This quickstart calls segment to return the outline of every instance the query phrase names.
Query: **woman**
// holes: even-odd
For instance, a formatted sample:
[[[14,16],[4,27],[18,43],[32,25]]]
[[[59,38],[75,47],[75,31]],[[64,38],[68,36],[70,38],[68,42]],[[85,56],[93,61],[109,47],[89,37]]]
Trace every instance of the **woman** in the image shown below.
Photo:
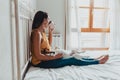
[[[60,53],[59,53],[53,56],[45,54],[48,53],[51,51],[50,48],[52,41],[52,36],[53,28],[49,27],[49,21],[50,23],[48,16],[49,15],[45,12],[39,11],[35,14],[32,27],[31,38],[31,48],[32,58],[31,62],[33,66],[37,67],[46,68],[57,68],[69,65],[83,66],[84,65],[100,64],[104,64],[108,59],[109,56],[108,55],[104,55],[96,59],[91,59],[91,58],[89,59],[83,58],[80,60],[76,59],[72,57],[73,58],[66,58],[68,59],[61,58],[64,56]],[[49,34],[48,39],[46,38],[45,29],[49,28],[47,29],[49,29]]]

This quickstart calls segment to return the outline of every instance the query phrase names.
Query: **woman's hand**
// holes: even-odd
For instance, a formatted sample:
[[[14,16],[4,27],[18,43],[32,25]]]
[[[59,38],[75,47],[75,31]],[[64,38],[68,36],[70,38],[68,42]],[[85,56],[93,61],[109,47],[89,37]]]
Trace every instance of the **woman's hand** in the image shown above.
[[[64,57],[63,56],[63,54],[59,53],[55,55],[55,57],[56,59]]]
[[[52,45],[52,36],[54,28],[51,28],[49,25],[49,34],[48,38],[50,46]]]
[[[54,28],[49,27],[49,33],[52,33],[54,30]]]
[[[53,31],[55,27],[55,25],[52,21],[49,25],[49,33],[53,32]]]

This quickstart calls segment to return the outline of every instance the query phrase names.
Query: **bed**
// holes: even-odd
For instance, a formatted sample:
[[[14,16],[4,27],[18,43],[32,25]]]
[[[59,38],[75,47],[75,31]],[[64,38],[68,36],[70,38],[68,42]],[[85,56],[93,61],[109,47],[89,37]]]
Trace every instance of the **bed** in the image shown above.
[[[23,79],[26,80],[120,80],[120,51],[87,51],[84,53],[79,54],[82,55],[87,55],[91,57],[95,57],[99,56],[103,54],[109,54],[109,59],[106,63],[106,64],[91,65],[85,66],[66,66],[61,68],[51,69],[47,69],[39,68],[31,66],[26,74],[25,78]]]

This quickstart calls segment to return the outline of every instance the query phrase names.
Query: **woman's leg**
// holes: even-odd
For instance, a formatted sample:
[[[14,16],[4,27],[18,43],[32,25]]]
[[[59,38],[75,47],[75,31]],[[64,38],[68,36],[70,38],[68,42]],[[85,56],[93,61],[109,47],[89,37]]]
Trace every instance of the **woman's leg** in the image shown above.
[[[109,56],[110,55],[103,55],[97,58],[82,58],[82,60],[90,60],[88,61],[93,60],[99,60],[99,63],[102,64],[103,64],[108,60]]]
[[[93,58],[82,58],[82,60],[96,60]]]
[[[70,58],[66,59],[61,58],[61,59],[52,60],[48,61],[44,61],[37,65],[35,65],[36,67],[47,68],[57,68],[67,66],[74,65],[79,66],[90,65],[95,64],[99,64],[99,60],[93,59],[87,60],[83,59],[79,60],[74,58]]]

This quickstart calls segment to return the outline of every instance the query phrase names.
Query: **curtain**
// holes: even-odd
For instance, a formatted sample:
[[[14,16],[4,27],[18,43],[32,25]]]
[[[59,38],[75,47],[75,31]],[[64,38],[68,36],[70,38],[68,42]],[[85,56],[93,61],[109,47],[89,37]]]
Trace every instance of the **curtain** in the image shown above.
[[[111,40],[110,49],[113,50],[120,50],[120,0],[111,0],[111,19],[110,28],[111,32],[110,30],[110,35],[111,39],[109,40]]]
[[[80,32],[79,21],[78,23],[79,19],[79,16],[78,18],[79,14],[78,11],[79,7],[77,3],[77,0],[66,0],[66,49],[80,49],[80,45],[81,47],[80,42],[81,42],[80,39]]]
[[[66,15],[65,13],[66,17],[65,15],[66,19],[65,22],[66,20],[66,44],[65,42],[66,46],[65,45],[66,49],[70,49],[71,44],[69,43],[71,42],[70,39],[71,32],[70,31],[70,26],[69,28],[70,24],[70,20],[71,16],[70,18],[71,13],[71,9],[68,7],[71,7],[71,0],[65,0],[65,9]]]

